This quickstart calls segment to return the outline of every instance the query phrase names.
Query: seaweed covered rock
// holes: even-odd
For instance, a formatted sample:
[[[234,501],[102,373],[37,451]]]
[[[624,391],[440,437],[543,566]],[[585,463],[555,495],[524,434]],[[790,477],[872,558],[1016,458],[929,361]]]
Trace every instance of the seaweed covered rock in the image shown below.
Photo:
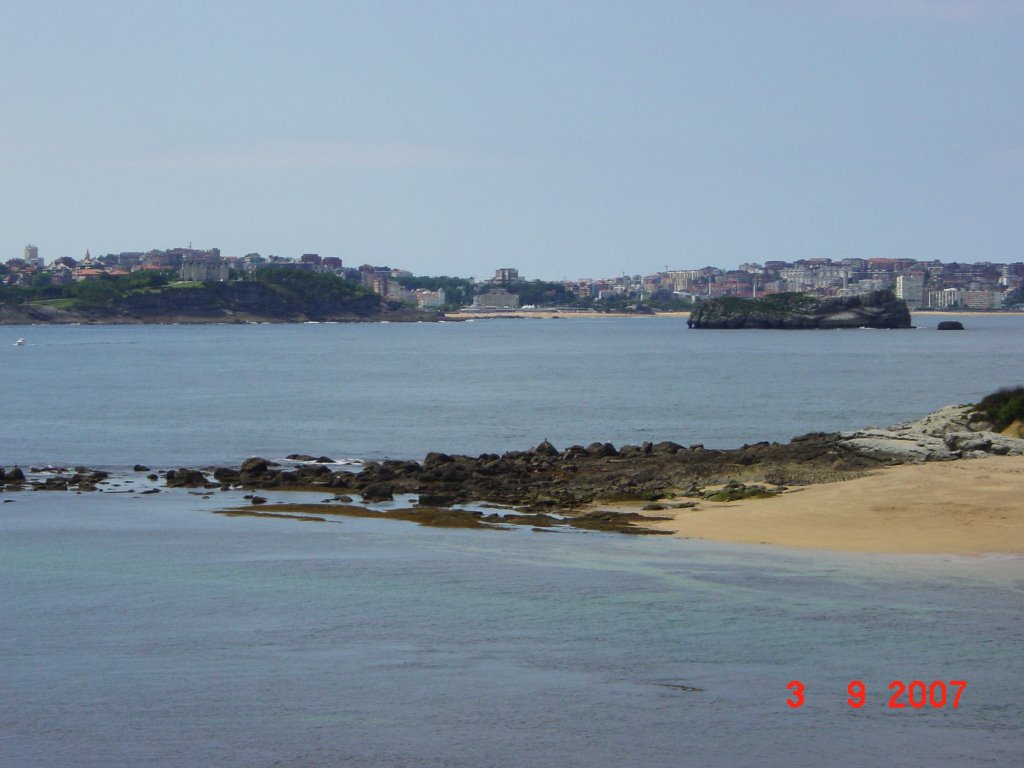
[[[181,468],[176,470],[168,470],[165,475],[165,483],[167,487],[202,488],[207,488],[216,487],[216,484],[210,482],[203,472],[194,469],[186,468]]]

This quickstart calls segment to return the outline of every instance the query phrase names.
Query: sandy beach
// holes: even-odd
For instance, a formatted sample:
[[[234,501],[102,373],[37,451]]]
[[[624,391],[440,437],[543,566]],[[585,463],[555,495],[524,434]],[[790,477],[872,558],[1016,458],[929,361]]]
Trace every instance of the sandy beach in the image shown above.
[[[572,310],[559,311],[549,310],[506,310],[508,311],[455,312],[446,314],[444,318],[453,320],[488,319],[560,319],[599,318],[639,318],[666,317],[689,318],[691,312],[687,311],[677,312],[673,311],[657,312],[652,314],[640,313],[629,313],[597,312],[585,310],[576,311]]]
[[[979,555],[989,553],[1024,554],[1024,457],[994,457],[978,459],[896,466],[862,478],[795,489],[776,497],[728,503],[700,502],[698,508],[646,513],[652,515],[674,515],[673,519],[650,524],[682,538],[699,538],[717,541],[873,553],[940,554]]]
[[[523,310],[484,311],[464,311],[447,313],[444,318],[452,320],[487,319],[554,319],[603,318],[631,318],[674,317],[687,319],[691,316],[689,311],[658,311],[652,314],[636,313],[611,313],[582,310],[566,310],[560,311],[540,309],[536,310]],[[1024,312],[1010,311],[913,310],[911,316],[930,320],[934,317],[954,316],[959,317],[1016,316],[1024,316]]]
[[[982,310],[974,311],[958,309],[911,309],[912,316],[945,316],[970,317],[1005,316],[1023,316],[1024,312],[1017,310]]]

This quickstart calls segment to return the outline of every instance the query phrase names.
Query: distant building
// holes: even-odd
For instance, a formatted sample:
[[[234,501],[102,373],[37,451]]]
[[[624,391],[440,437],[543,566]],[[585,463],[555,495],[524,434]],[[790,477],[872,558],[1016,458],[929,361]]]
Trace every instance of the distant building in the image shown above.
[[[141,264],[142,262],[143,252],[122,252],[116,255],[116,262],[119,267],[125,269],[131,269]]]
[[[867,259],[857,258],[845,258],[840,261],[841,266],[851,271],[867,271],[869,265]]]
[[[1003,294],[999,291],[977,290],[968,290],[963,293],[963,306],[969,309],[976,310],[989,310],[1001,308],[1003,301]]]
[[[228,264],[222,261],[219,257],[189,258],[184,259],[180,269],[180,277],[182,281],[191,282],[222,282],[229,279],[230,271]]]
[[[24,251],[24,260],[27,266],[42,270],[44,264],[43,260],[39,257],[38,247],[34,245],[26,245]]]
[[[221,254],[218,248],[204,250],[190,248],[177,248],[165,250],[152,250],[142,255],[141,264],[145,266],[157,266],[168,269],[179,269],[187,261],[211,259],[219,260]]]
[[[909,307],[919,307],[924,305],[924,288],[925,278],[923,274],[919,273],[912,273],[897,276],[895,285],[897,298],[904,300]]]
[[[267,263],[267,259],[262,256],[258,253],[253,252],[245,255],[241,260],[244,269],[248,272],[253,272],[264,267]]]
[[[500,290],[487,293],[479,294],[474,298],[473,307],[479,310],[509,310],[518,308],[520,305],[520,300],[518,295],[510,293],[504,290]]]
[[[107,276],[106,270],[87,267],[84,268],[80,267],[73,271],[73,280],[81,282],[81,281],[102,279]]]
[[[152,250],[144,254],[141,261],[142,266],[159,268],[164,269],[173,269],[180,268],[183,262],[183,258],[178,254],[173,254],[167,251]],[[88,252],[86,258],[83,262],[89,260]]]
[[[362,285],[368,288],[375,293],[384,296],[388,296],[391,273],[390,267],[379,267],[367,264],[363,264],[359,269],[360,281]]]
[[[519,281],[519,273],[517,269],[513,268],[501,268],[496,271],[494,276],[490,282],[493,284],[507,287],[512,284]]]
[[[310,262],[295,261],[289,258],[275,256],[271,255],[268,261],[262,266],[264,268],[297,270],[310,271],[317,271],[316,265]]]
[[[415,291],[416,297],[416,306],[423,309],[434,309],[443,307],[446,302],[446,298],[444,289],[440,289],[436,291],[432,291],[422,289]]]
[[[55,285],[66,285],[73,282],[73,269],[65,264],[56,262],[52,265],[49,273],[51,277],[51,283]]]
[[[387,293],[383,294],[388,300],[397,301],[408,304],[416,304],[417,300],[416,294],[412,291],[408,290],[402,286],[396,281],[389,281],[386,287]]]
[[[945,288],[947,289],[928,291],[926,294],[926,303],[928,307],[944,309],[957,307],[961,306],[963,298],[963,291],[956,288]]]
[[[322,260],[319,254],[312,253],[303,254],[300,258],[300,262],[303,263],[311,264],[317,267],[321,266]]]

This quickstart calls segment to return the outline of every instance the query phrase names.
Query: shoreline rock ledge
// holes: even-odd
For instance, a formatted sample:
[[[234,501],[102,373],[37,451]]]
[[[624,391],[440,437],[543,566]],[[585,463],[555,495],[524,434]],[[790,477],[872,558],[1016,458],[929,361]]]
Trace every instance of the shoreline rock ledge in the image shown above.
[[[690,328],[703,329],[816,329],[861,328],[886,329],[911,328],[911,316],[905,301],[898,299],[891,291],[883,290],[860,296],[820,298],[798,293],[781,293],[758,299],[731,297],[713,298],[700,303],[691,313],[687,323]]]
[[[1011,434],[1009,429],[1001,432],[973,405],[958,405],[945,407],[918,420],[899,424],[885,428],[872,428],[840,433],[840,444],[842,448],[868,458],[895,463],[916,463],[996,456],[1024,456],[1024,440]]]

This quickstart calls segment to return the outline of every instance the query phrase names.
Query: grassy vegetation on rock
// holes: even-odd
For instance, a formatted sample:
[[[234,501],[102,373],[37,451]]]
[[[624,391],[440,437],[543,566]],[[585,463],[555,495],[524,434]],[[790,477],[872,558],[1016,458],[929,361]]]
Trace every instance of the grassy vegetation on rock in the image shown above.
[[[1002,431],[1017,421],[1024,421],[1024,387],[1017,387],[1013,388],[1005,388],[986,396],[976,405],[976,409],[985,414],[989,421],[993,422],[993,428],[997,431]]]

